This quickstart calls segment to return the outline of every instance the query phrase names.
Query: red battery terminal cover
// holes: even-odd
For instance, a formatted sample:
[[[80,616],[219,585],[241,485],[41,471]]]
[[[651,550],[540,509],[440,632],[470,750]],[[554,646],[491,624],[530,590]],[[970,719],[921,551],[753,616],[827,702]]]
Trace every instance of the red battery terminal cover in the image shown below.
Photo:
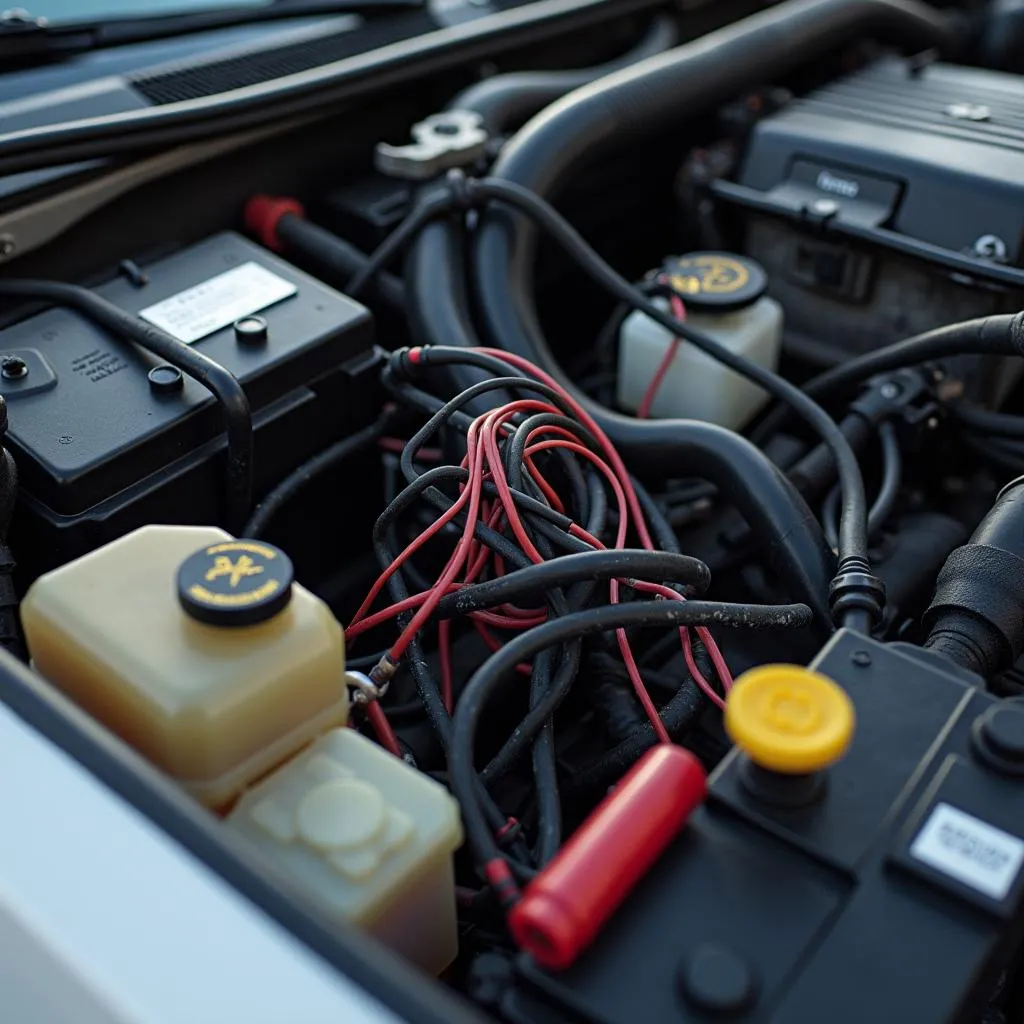
[[[532,881],[508,916],[510,931],[518,945],[544,967],[557,970],[567,968],[592,941],[620,903],[654,863],[706,795],[706,773],[698,760],[682,747],[662,743],[647,752],[577,830],[554,859]]]

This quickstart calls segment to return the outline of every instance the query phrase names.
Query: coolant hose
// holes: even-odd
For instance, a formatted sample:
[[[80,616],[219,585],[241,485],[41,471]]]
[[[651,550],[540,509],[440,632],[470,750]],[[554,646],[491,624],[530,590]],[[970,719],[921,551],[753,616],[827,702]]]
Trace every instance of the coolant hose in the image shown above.
[[[500,74],[471,85],[454,97],[447,108],[474,111],[482,116],[485,128],[492,134],[500,135],[514,128],[557,99],[602,77],[667,50],[678,41],[678,32],[674,20],[667,15],[659,15],[635,47],[616,59],[604,64],[584,68],[554,71],[531,71]]]

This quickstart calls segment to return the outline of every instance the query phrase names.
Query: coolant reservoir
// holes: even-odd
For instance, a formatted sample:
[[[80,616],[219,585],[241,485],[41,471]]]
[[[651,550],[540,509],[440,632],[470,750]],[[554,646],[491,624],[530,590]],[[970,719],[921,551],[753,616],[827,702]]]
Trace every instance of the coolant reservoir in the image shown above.
[[[768,277],[758,263],[748,258],[728,253],[695,253],[669,261],[663,271],[686,304],[686,323],[748,360],[774,372],[778,364],[782,340],[783,312],[778,302],[764,295]],[[739,429],[766,403],[766,392],[683,340],[676,348],[675,355],[651,402],[648,415],[657,418],[689,418],[712,422],[731,429]],[[617,397],[622,408],[637,412],[672,342],[672,335],[641,312],[634,312],[625,321],[620,333]],[[668,302],[657,298],[657,303],[667,310]]]
[[[362,928],[426,970],[439,974],[456,957],[457,941],[452,855],[463,840],[458,805],[443,787],[351,729],[336,729],[317,740],[310,748],[247,791],[227,819],[229,826],[249,839],[281,873],[309,895],[324,912]]]
[[[292,580],[291,564],[282,551],[261,541],[236,540],[217,528],[147,526],[37,579],[21,605],[24,628],[35,669],[210,807],[224,806],[246,786],[326,730],[348,721],[342,629],[324,603]]]

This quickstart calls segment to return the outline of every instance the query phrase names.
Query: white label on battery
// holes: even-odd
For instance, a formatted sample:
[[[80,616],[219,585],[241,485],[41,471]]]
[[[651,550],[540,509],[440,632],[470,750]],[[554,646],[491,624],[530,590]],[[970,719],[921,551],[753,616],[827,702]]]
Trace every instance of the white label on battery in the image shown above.
[[[938,803],[910,848],[910,854],[918,860],[994,899],[1001,900],[1007,895],[1024,861],[1024,841],[946,803]]]
[[[248,262],[142,310],[139,316],[183,342],[191,344],[245,317],[258,312],[295,294],[298,287],[254,262]]]

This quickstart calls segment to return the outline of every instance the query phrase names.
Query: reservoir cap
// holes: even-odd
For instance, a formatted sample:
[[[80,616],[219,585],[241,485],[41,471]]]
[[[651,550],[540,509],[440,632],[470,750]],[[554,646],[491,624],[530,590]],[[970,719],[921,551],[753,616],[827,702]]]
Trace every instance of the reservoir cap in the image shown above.
[[[733,253],[717,252],[696,252],[666,260],[662,273],[690,310],[711,312],[726,312],[740,309],[757,301],[765,292],[768,282],[767,274],[761,265],[748,257]]]
[[[852,702],[843,689],[826,676],[798,665],[763,665],[744,673],[736,682],[727,699],[724,723],[727,732],[737,746],[747,754],[753,763],[766,770],[786,774],[809,774],[823,769],[841,758],[851,742],[855,726],[855,714]]]
[[[187,558],[180,566],[177,579],[179,601],[187,614],[198,621],[213,625],[232,627],[248,626],[266,621],[284,609],[291,599],[294,570],[289,557],[278,548],[262,541],[246,540],[229,540],[205,547]]]

